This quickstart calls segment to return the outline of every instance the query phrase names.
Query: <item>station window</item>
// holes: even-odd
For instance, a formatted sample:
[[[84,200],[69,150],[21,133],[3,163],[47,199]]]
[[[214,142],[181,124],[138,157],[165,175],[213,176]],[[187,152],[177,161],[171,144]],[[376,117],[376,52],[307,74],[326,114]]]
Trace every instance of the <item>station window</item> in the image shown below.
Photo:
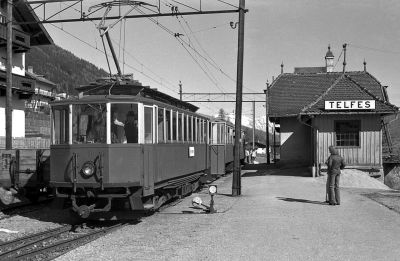
[[[122,104],[111,104],[111,117],[110,121],[111,129],[111,143],[138,143],[138,104],[120,103]]]
[[[144,109],[144,135],[145,133],[144,139],[144,143],[153,143],[153,107],[145,106]]]
[[[58,107],[53,107],[53,124],[54,128],[53,137],[53,144],[68,144],[69,140],[69,108],[66,106],[56,106]]]
[[[165,130],[164,121],[164,109],[162,108],[158,108],[158,142],[161,143],[165,142],[164,137],[164,128]]]
[[[338,121],[334,121],[334,125],[336,136],[336,146],[360,146],[360,138],[361,122],[358,120],[342,120]]]

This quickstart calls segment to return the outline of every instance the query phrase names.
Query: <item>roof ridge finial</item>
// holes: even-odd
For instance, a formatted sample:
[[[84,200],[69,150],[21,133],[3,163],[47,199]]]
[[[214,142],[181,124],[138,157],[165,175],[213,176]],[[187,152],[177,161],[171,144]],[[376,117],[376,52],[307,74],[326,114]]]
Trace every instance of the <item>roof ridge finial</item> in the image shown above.
[[[366,66],[367,64],[365,58],[364,59],[363,63],[364,67],[364,72],[366,72]]]
[[[284,68],[283,60],[280,66],[281,66],[281,74],[283,74],[283,66]]]

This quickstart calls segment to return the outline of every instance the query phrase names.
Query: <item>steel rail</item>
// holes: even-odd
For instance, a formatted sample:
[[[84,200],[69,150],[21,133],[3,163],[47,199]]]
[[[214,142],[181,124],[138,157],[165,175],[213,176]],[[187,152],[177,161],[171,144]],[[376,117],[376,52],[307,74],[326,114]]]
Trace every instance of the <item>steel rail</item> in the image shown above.
[[[56,235],[59,235],[70,230],[71,230],[71,226],[67,225],[69,226],[65,226],[46,231],[35,234],[29,235],[25,237],[20,238],[1,244],[0,247],[8,247],[11,245],[21,243],[21,241],[26,240],[30,240],[36,238],[41,238],[29,242],[28,244],[22,244],[22,245],[4,252],[0,253],[0,260],[4,257],[10,256],[11,254],[15,253],[20,250],[31,246],[39,242],[43,241]]]
[[[36,256],[44,252],[46,252],[59,247],[63,247],[73,242],[78,241],[82,239],[93,237],[92,239],[87,241],[85,244],[86,244],[98,238],[93,236],[95,236],[103,233],[105,234],[127,225],[127,224],[120,223],[110,227],[104,228],[100,230],[88,233],[71,239],[67,239],[47,246],[43,247],[37,249],[24,254],[19,255],[14,257],[13,260],[19,260],[26,259],[31,260],[31,258]],[[63,251],[60,251],[58,255],[56,256],[51,256],[51,259],[53,259],[62,255],[63,255],[68,252],[72,250],[71,249],[67,249]],[[79,247],[81,246],[83,245],[79,245]]]
[[[25,207],[35,206],[48,203],[50,201],[54,199],[52,198],[48,198],[50,199],[46,199],[39,202],[33,203],[23,204],[19,204],[9,207],[4,208],[0,210],[6,216],[1,216],[0,219],[1,220],[13,217],[13,216],[33,212],[40,209],[41,208],[30,209],[32,210],[22,211],[17,213],[7,214],[7,212],[10,212],[16,210],[21,209]],[[1,243],[0,245],[1,247]]]

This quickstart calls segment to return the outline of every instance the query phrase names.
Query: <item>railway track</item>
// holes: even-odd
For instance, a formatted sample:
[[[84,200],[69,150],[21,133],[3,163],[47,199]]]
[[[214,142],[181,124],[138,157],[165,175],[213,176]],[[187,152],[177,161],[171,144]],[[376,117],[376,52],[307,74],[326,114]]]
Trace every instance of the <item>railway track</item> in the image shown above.
[[[27,203],[19,204],[14,206],[2,208],[1,211],[4,215],[0,216],[0,220],[6,219],[18,215],[22,215],[28,213],[37,211],[41,209],[54,199],[53,198],[50,198],[34,203]]]
[[[0,260],[51,260],[64,254],[78,247],[88,243],[100,237],[117,229],[121,228],[128,224],[122,223],[103,223],[103,227],[95,226],[87,226],[83,224],[77,225],[66,225],[61,227],[30,235],[0,244]]]

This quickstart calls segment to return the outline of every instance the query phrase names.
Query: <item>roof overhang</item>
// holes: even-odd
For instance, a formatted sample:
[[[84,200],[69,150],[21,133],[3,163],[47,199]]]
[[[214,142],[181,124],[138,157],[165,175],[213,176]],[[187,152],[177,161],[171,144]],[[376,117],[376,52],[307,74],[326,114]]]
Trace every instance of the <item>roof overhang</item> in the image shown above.
[[[30,23],[28,24],[20,24],[23,31],[30,34],[30,42],[31,46],[41,45],[45,45],[54,44],[52,39],[45,28],[42,23]],[[13,15],[15,19],[17,24],[20,22],[31,22],[33,21],[38,22],[41,20],[37,16],[34,11],[29,4],[27,0],[13,0]]]

